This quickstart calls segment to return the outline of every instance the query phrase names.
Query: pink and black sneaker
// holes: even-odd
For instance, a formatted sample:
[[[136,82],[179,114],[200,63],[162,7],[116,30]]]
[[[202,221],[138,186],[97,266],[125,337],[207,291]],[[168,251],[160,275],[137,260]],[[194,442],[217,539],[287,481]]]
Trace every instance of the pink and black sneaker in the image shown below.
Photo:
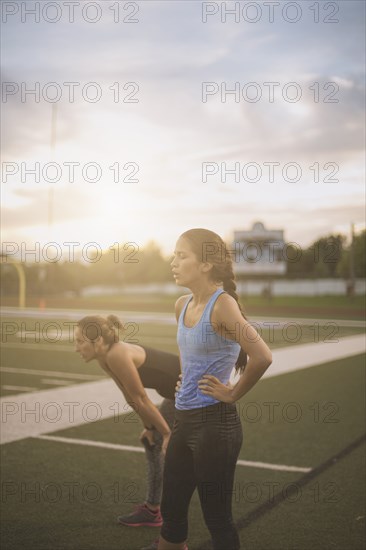
[[[140,504],[135,507],[134,511],[129,514],[122,516],[118,516],[118,522],[126,526],[137,527],[143,526],[150,527],[161,527],[163,523],[161,514],[159,510],[155,512],[149,509],[146,504]]]

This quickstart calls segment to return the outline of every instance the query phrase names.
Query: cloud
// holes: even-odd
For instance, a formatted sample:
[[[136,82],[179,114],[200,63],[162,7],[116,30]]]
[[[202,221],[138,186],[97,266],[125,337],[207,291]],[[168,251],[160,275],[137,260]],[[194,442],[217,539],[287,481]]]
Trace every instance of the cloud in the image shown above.
[[[27,204],[14,208],[4,206],[2,210],[2,226],[7,229],[15,228],[19,227],[21,219],[21,225],[25,227],[37,226],[41,224],[47,226],[48,221],[49,201],[49,196],[47,188],[35,190],[29,190],[21,189],[15,190],[15,195],[28,199]],[[58,189],[54,185],[53,190],[53,206],[54,222],[58,223],[69,220],[79,220],[83,218],[89,218],[96,210],[92,195],[84,192],[80,189],[69,186]]]
[[[56,187],[56,215],[59,222],[72,224],[80,218],[86,222],[94,214],[117,223],[119,231],[136,222],[136,233],[142,237],[144,233],[168,241],[168,225],[173,235],[186,225],[217,225],[219,231],[226,234],[231,227],[245,225],[255,213],[277,226],[279,221],[305,239],[319,231],[337,225],[338,219],[360,218],[359,206],[363,182],[360,162],[363,157],[364,109],[363,52],[362,47],[364,3],[358,2],[339,3],[339,24],[315,24],[308,3],[301,3],[304,15],[297,25],[278,19],[272,24],[263,18],[255,25],[228,17],[228,24],[222,24],[220,15],[203,24],[201,17],[202,4],[194,2],[141,2],[138,24],[112,23],[113,12],[103,4],[103,21],[92,26],[79,18],[73,25],[64,21],[57,24],[23,24],[10,21],[6,26],[3,41],[4,81],[34,83],[78,81],[77,101],[69,104],[64,95],[57,107],[57,154],[63,160],[84,162],[92,160],[103,163],[134,161],[140,164],[138,185],[114,187],[106,177],[100,186]],[[269,185],[265,178],[257,185],[223,183],[219,180],[206,186],[202,184],[201,170],[203,161],[224,162],[296,162],[308,168],[315,162],[339,164],[340,182],[336,185]],[[36,158],[50,159],[51,104],[42,100],[38,104],[30,98],[24,103],[12,95],[3,106],[3,160],[34,162]],[[5,196],[3,224],[15,232],[20,227],[34,227],[41,222],[47,227],[47,195],[45,191],[28,190],[24,187],[22,197],[28,202],[12,208],[11,193]],[[202,103],[202,83],[212,81],[232,87],[238,81],[241,88],[248,82],[258,82],[262,87],[263,96],[257,103],[229,98],[222,103],[220,93]],[[139,84],[138,104],[114,103],[110,86],[117,81],[121,86],[132,81]],[[79,93],[84,83],[97,81],[104,91],[101,101],[95,104],[86,102]],[[282,99],[283,86],[296,81],[302,90],[302,98],[297,104]],[[280,82],[279,99],[272,103],[267,100],[263,82]],[[118,210],[119,203],[131,212],[138,208],[144,217],[142,228],[132,216],[126,221]],[[325,103],[324,99],[332,90],[328,82],[338,83],[337,103]],[[316,223],[309,224],[313,204],[317,204]],[[318,103],[314,101],[314,85],[317,81],[320,98]],[[348,205],[342,214],[338,209],[341,201]]]

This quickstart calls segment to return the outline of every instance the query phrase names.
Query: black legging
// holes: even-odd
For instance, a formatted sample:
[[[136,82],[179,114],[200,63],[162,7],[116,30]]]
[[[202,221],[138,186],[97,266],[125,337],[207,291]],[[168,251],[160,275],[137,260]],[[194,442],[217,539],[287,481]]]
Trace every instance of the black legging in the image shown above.
[[[175,421],[165,460],[161,511],[163,518],[162,537],[170,543],[180,543],[186,540],[188,532],[188,508],[193,492],[197,487],[205,521],[211,535],[214,550],[238,550],[240,546],[239,538],[232,517],[232,496],[235,468],[243,437],[241,424],[234,404],[219,403],[211,406],[188,410],[176,410]]]

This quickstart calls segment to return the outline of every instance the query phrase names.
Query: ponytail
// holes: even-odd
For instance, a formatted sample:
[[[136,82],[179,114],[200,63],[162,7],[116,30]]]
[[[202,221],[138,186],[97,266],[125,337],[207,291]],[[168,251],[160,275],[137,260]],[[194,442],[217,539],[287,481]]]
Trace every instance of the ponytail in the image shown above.
[[[78,322],[78,326],[81,328],[84,338],[91,342],[95,342],[101,336],[104,342],[104,343],[110,346],[114,343],[120,341],[120,331],[124,330],[122,322],[114,315],[110,315],[106,318],[96,315],[93,315],[85,317]]]
[[[244,319],[248,320],[245,315],[239,302],[238,296],[236,292],[236,285],[233,278],[229,276],[223,280],[223,287],[224,291],[234,298],[238,305],[240,311]],[[243,373],[248,360],[247,353],[241,347],[238,358],[235,364],[235,369],[237,373],[241,374]]]

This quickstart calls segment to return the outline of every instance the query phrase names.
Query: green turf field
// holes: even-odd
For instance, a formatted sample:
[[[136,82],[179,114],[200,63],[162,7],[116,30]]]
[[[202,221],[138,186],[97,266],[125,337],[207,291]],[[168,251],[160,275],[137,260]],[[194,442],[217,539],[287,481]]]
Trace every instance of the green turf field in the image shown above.
[[[51,371],[97,376],[105,376],[96,363],[85,365],[74,351],[74,339],[73,328],[75,321],[61,317],[37,318],[19,317],[15,318],[3,316],[1,321],[2,355],[2,366],[0,395],[10,395],[19,391],[17,388],[49,389],[57,386],[56,381],[58,379],[64,382],[75,383],[86,381],[82,379],[76,380],[71,377],[51,376],[51,381],[47,372]],[[308,322],[306,320],[296,321],[289,319],[281,322],[274,320],[265,321],[265,325],[253,320],[254,325],[262,337],[272,349],[281,348],[298,344],[317,342],[337,342],[344,337],[364,333],[363,323],[356,321],[350,325],[339,320],[327,321],[314,319]],[[176,336],[176,327],[174,322],[162,325],[158,323],[130,321],[128,317],[125,321],[127,329],[120,337],[127,342],[139,343],[177,353]],[[21,368],[24,364],[28,369],[39,371],[39,374],[22,372],[21,377],[17,371],[13,372],[10,369]],[[47,371],[43,375],[41,371]]]
[[[275,296],[270,299],[262,296],[240,295],[240,303],[249,317],[258,315],[263,316],[303,317],[341,319],[364,319],[366,306],[366,295],[347,296],[331,295],[307,296]],[[46,298],[47,308],[67,308],[91,310],[95,309],[133,311],[173,312],[174,304],[178,296],[182,294],[181,289],[177,288],[177,295],[172,295],[153,293],[122,293],[115,295],[101,295],[90,297],[73,297],[52,295]],[[15,295],[11,297],[3,297],[3,306],[18,306],[18,299]],[[33,296],[27,296],[26,303],[27,307],[39,307],[39,297]]]
[[[309,472],[271,469],[245,465],[237,465],[233,497],[234,518],[238,525],[243,550],[360,550],[364,548],[365,508],[364,443],[357,441],[365,432],[365,355],[358,355],[260,381],[237,405],[243,426],[244,440],[239,460],[308,469]],[[137,446],[141,425],[137,418],[129,422],[123,415],[53,432],[50,428],[50,435],[69,439],[70,443],[36,438],[29,438],[1,445],[2,483],[2,547],[11,550],[137,550],[157,536],[159,529],[143,528],[131,529],[117,524],[116,517],[145,498],[145,461],[143,453],[71,443],[74,439]],[[73,350],[73,343],[63,339],[53,342],[43,339],[37,344],[30,334],[22,344],[20,335],[16,333],[3,342],[1,385],[49,390],[67,384],[81,384],[104,376],[95,362],[85,365]],[[141,342],[170,351],[176,350],[174,325],[141,323],[138,334]],[[189,550],[210,549],[208,532],[204,524],[198,498],[194,494],[189,515]],[[271,345],[272,349],[314,341],[304,324],[299,342],[288,342],[280,329]],[[62,323],[63,319],[40,319],[18,318],[17,323],[26,323],[26,330],[34,329],[36,321],[40,323],[40,332],[47,321]],[[351,326],[339,324],[338,338],[365,331],[359,326]],[[22,390],[3,390],[3,399],[10,399]],[[268,331],[262,334],[267,341],[270,335]],[[9,316],[2,321],[15,322]],[[77,379],[73,375],[90,377]]]

